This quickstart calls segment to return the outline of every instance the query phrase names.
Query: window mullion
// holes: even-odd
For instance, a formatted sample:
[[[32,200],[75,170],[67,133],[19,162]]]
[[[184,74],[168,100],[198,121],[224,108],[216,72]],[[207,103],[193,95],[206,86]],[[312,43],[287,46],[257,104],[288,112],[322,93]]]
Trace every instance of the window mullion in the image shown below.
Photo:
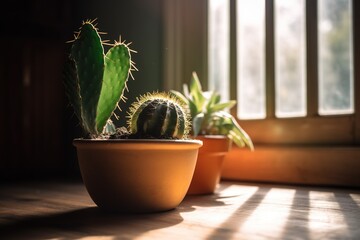
[[[317,17],[317,0],[307,0],[306,3],[306,49],[307,61],[306,59],[307,77],[307,116],[313,117],[314,116],[318,116],[318,46]]]
[[[353,12],[353,35],[354,53],[353,57],[354,75],[354,83],[355,111],[355,140],[357,144],[360,144],[360,66],[360,19],[358,16],[360,12],[360,1],[356,1],[352,0]]]
[[[266,114],[267,118],[275,118],[275,67],[274,44],[274,0],[268,0],[265,4],[265,10],[266,8],[265,17],[265,35],[266,43],[265,47],[266,51],[266,71],[265,69],[266,75]]]
[[[230,99],[236,99],[237,97],[237,56],[236,35],[236,0],[230,0],[230,9],[229,7],[230,15],[230,57],[230,90],[229,88],[230,94]],[[231,109],[231,113],[235,116],[237,116],[237,114],[236,107],[235,107]],[[239,99],[237,99],[237,104],[239,104]]]

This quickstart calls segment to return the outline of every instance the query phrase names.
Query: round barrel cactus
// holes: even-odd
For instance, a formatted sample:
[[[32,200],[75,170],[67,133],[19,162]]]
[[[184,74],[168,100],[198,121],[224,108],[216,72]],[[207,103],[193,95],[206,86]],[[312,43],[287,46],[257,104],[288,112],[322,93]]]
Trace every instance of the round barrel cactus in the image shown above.
[[[184,139],[188,137],[190,125],[189,117],[181,102],[175,98],[165,93],[149,93],[142,96],[135,102],[131,105],[128,118],[128,123],[131,133],[142,138],[172,139]]]

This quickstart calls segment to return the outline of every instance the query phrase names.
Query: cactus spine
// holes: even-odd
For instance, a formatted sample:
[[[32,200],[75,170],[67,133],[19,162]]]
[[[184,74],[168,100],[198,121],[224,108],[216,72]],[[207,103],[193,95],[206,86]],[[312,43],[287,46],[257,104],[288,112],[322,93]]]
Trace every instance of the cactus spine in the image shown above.
[[[138,100],[131,105],[128,118],[128,125],[132,134],[145,138],[163,138],[184,139],[188,136],[190,125],[189,117],[182,105],[178,100],[164,93],[149,93],[138,98]]]
[[[89,20],[82,23],[80,30],[75,35],[69,56],[64,68],[64,83],[66,92],[70,102],[84,130],[92,136],[96,136],[102,133],[105,126],[116,108],[119,101],[123,98],[124,91],[129,76],[133,70],[137,70],[131,60],[131,50],[125,42],[115,42],[105,55],[102,41],[96,26],[92,21]]]

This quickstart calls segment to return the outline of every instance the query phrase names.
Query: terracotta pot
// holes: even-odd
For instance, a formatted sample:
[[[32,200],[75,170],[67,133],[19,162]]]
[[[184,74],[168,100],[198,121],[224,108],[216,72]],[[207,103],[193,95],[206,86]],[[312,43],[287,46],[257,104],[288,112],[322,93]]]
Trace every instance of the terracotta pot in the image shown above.
[[[226,136],[218,135],[207,135],[195,137],[203,142],[203,146],[200,148],[196,165],[194,175],[189,188],[187,194],[210,194],[214,193],[220,181],[222,167],[225,156],[229,151],[231,146],[231,142]]]
[[[76,147],[81,174],[87,190],[92,199],[99,207],[107,210],[125,212],[136,212],[140,213],[166,211],[176,208],[181,202],[186,194],[193,175],[198,153],[198,149],[202,146],[202,142],[197,140],[90,140],[76,139],[72,142]]]

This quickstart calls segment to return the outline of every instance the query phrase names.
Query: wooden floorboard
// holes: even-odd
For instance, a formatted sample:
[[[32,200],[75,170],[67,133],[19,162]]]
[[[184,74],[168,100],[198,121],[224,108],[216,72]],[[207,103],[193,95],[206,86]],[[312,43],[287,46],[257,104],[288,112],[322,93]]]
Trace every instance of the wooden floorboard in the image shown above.
[[[106,213],[97,208],[89,196],[82,182],[56,181],[39,182],[15,183],[0,184],[0,239],[360,239],[360,189],[312,187],[247,183],[229,181],[223,181],[215,194],[200,196],[187,196],[177,209],[161,213],[151,214],[124,214]]]

